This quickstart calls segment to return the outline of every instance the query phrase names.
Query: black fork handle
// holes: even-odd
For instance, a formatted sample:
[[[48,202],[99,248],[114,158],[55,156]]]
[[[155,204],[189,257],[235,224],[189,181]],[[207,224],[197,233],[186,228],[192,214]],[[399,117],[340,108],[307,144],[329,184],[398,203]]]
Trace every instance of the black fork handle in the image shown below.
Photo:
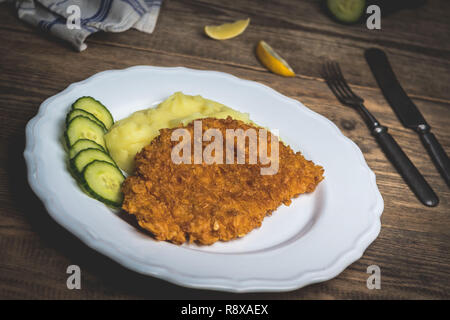
[[[400,174],[404,180],[420,201],[425,205],[431,207],[438,205],[439,201],[438,197],[424,178],[408,157],[403,151],[391,135],[386,131],[388,131],[386,127],[379,125],[373,128],[372,132],[385,154]]]

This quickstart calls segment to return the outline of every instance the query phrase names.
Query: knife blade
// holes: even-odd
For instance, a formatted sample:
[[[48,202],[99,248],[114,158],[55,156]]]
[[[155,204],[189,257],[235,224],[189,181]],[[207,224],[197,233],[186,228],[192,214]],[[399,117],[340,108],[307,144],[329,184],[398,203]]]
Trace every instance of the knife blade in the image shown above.
[[[441,175],[444,179],[448,186],[450,186],[450,161],[446,153],[432,132],[430,132],[431,128],[425,120],[423,116],[416,106],[407,95],[397,79],[393,71],[386,55],[382,50],[375,48],[370,48],[365,51],[365,57],[374,76],[383,94],[401,122],[406,127],[415,130],[419,135],[425,147]]]

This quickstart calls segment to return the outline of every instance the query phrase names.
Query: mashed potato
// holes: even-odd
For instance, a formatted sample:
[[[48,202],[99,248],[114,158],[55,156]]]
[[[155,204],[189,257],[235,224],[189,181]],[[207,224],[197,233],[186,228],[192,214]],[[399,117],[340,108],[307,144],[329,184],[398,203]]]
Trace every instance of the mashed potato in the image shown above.
[[[204,98],[199,95],[195,96],[185,95],[180,92],[176,92],[166,100],[156,107],[135,112],[130,116],[115,123],[105,136],[106,144],[110,154],[120,168],[130,174],[133,172],[135,155],[144,147],[150,143],[153,139],[159,135],[159,130],[165,128],[173,128],[181,124],[185,125],[196,119],[211,117],[219,119],[224,119],[229,116],[236,120],[240,120],[246,123],[250,123],[249,114],[239,112],[217,102]]]

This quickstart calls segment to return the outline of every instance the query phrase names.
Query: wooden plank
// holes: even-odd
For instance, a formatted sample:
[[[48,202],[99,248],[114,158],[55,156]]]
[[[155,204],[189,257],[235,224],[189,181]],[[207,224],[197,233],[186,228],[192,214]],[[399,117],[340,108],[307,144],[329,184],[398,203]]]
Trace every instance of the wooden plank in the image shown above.
[[[339,105],[323,83],[306,74],[294,79],[284,79],[268,73],[258,65],[240,63],[248,57],[241,52],[236,52],[237,61],[212,58],[195,52],[185,52],[173,49],[146,47],[140,45],[141,34],[130,32],[137,40],[131,45],[125,42],[100,38],[91,40],[89,50],[81,54],[73,52],[46,36],[38,37],[26,27],[18,32],[0,32],[0,40],[4,45],[0,50],[1,61],[0,88],[0,194],[0,269],[0,297],[15,298],[204,298],[206,292],[173,286],[160,280],[140,276],[124,269],[86,247],[51,220],[27,185],[22,154],[24,145],[23,130],[26,121],[35,114],[39,102],[61,90],[74,81],[79,81],[96,72],[112,68],[121,68],[137,64],[151,64],[167,66],[183,65],[195,68],[220,70],[269,85],[281,92],[303,102],[309,107],[333,120],[344,133],[358,144],[375,174],[386,205],[382,219],[383,225],[381,235],[361,259],[333,280],[289,293],[234,295],[207,291],[208,298],[382,298],[448,298],[449,277],[449,235],[447,230],[449,201],[448,189],[426,156],[415,134],[401,126],[377,89],[357,86],[356,91],[366,98],[368,106],[382,122],[392,128],[392,133],[439,193],[442,202],[438,208],[426,208],[421,206],[383,155],[356,112]],[[450,144],[448,128],[449,115],[447,103],[433,102],[434,97],[415,100],[448,152]],[[83,271],[83,291],[68,291],[65,286],[65,267],[71,263],[79,264]],[[366,269],[369,264],[378,264],[382,268],[383,286],[381,291],[370,291],[365,288]],[[205,11],[212,9],[201,2]],[[433,55],[435,51],[428,50],[425,55]],[[403,46],[406,55],[411,51]]]
[[[124,46],[146,51],[183,57],[191,56],[222,64],[234,65],[261,71],[265,70],[257,60],[254,54],[254,48],[259,40],[264,39],[280,52],[286,58],[296,71],[299,77],[320,78],[319,68],[322,62],[328,59],[339,61],[351,83],[378,88],[363,56],[364,49],[374,46],[385,48],[400,81],[410,96],[450,101],[450,93],[447,88],[450,81],[450,34],[445,12],[449,5],[448,1],[434,1],[418,11],[404,10],[384,19],[382,31],[369,31],[364,25],[344,26],[333,22],[320,11],[316,1],[304,1],[300,2],[284,1],[275,3],[269,2],[240,1],[236,3],[224,3],[217,0],[213,2],[199,1],[165,1],[155,34],[148,35],[134,31],[122,33],[98,33],[89,38],[88,43],[101,43],[116,46]],[[252,19],[251,25],[245,33],[237,38],[222,42],[209,39],[203,34],[203,25],[228,21],[250,15]],[[11,29],[30,30],[29,27],[17,21],[10,9],[0,12],[0,28]]]
[[[35,234],[26,236],[1,236],[0,245],[2,257],[0,279],[0,297],[17,298],[41,298],[45,299],[76,298],[88,299],[105,298],[109,299],[126,298],[170,299],[175,298],[217,298],[233,299],[256,298],[308,299],[325,298],[418,298],[448,298],[448,259],[438,259],[434,251],[427,252],[429,248],[440,248],[442,254],[446,248],[441,246],[441,240],[431,236],[423,237],[421,233],[398,232],[394,229],[384,228],[378,240],[366,252],[363,258],[353,264],[335,279],[287,293],[245,294],[238,295],[189,289],[176,286],[154,278],[143,276],[127,270],[88,248],[69,235],[58,231],[59,227],[46,220],[45,212],[38,212],[40,217],[45,219],[38,230],[40,235]],[[66,268],[72,264],[79,265],[82,271],[82,290],[67,290],[66,285]],[[367,266],[374,264],[380,266],[382,273],[382,290],[372,290],[366,288]],[[428,243],[427,248],[422,247],[424,242]],[[403,252],[408,248],[409,256]]]
[[[321,80],[303,78],[287,79],[268,73],[262,69],[228,63],[218,63],[214,60],[196,56],[169,54],[163,55],[152,50],[135,49],[93,41],[87,51],[80,54],[56,44],[49,37],[38,37],[32,32],[0,32],[0,70],[0,125],[0,246],[0,297],[15,298],[87,298],[94,299],[149,298],[254,298],[294,299],[373,298],[448,298],[450,278],[450,245],[448,229],[450,192],[428,159],[415,133],[402,127],[378,90],[358,86],[354,89],[367,100],[367,106],[385,124],[392,128],[392,133],[418,167],[439,193],[441,204],[435,208],[423,207],[405,185],[391,164],[387,161],[356,112],[339,104]],[[182,65],[193,68],[219,70],[269,85],[284,94],[299,100],[313,110],[329,118],[361,148],[368,163],[377,175],[377,182],[385,201],[381,234],[360,260],[353,264],[335,279],[288,293],[247,294],[239,295],[182,288],[154,278],[140,276],[123,268],[85,246],[53,221],[27,185],[22,153],[24,146],[24,127],[28,119],[36,113],[39,104],[46,98],[60,91],[72,82],[79,81],[99,71],[121,68],[141,64],[168,66]],[[448,153],[450,141],[448,104],[416,99],[419,107],[425,114]],[[66,277],[65,270],[69,264],[78,264],[82,270],[82,290],[68,290],[65,285]],[[382,290],[368,290],[365,283],[368,276],[365,269],[372,264],[380,265],[382,272]]]

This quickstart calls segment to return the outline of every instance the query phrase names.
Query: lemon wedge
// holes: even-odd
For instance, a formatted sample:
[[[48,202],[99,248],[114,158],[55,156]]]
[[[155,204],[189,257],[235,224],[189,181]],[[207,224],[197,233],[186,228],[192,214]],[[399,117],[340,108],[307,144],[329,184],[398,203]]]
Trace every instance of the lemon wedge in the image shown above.
[[[204,30],[207,35],[212,38],[218,40],[224,40],[228,39],[233,38],[243,33],[249,24],[251,18],[248,18],[244,20],[239,20],[232,23],[228,23],[216,26],[205,26]]]
[[[267,68],[274,73],[280,75],[288,77],[294,77],[295,73],[286,61],[280,56],[264,41],[260,41],[257,46],[256,50],[256,54],[261,63]]]

